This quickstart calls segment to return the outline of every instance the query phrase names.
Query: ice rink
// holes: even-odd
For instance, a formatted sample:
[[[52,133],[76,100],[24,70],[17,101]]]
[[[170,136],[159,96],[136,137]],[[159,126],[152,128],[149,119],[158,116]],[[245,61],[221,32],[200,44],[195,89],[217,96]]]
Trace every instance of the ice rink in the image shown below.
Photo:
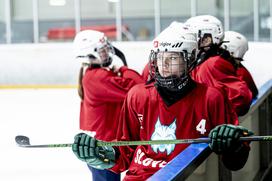
[[[79,105],[79,99],[77,95],[76,89],[21,89],[17,90],[0,90],[0,135],[1,139],[0,156],[0,181],[46,181],[50,180],[54,181],[59,180],[91,180],[91,176],[85,164],[77,159],[72,152],[70,148],[21,148],[16,146],[14,136],[22,134],[28,136],[32,144],[57,143],[71,143],[75,134],[79,132],[78,127]]]
[[[55,181],[59,180],[68,181],[73,180],[84,181],[91,180],[91,175],[86,165],[77,159],[72,152],[71,148],[21,148],[17,146],[14,139],[16,135],[25,135],[29,137],[32,144],[67,143],[72,143],[74,135],[79,132],[79,112],[80,102],[76,89],[67,89],[0,89],[0,134],[1,140],[0,153],[0,181]],[[26,80],[24,83],[28,83],[28,76],[33,80],[48,80],[49,84],[51,79],[55,81],[57,74],[62,81],[72,77],[76,80],[78,71],[78,67],[73,66],[78,64],[72,60],[68,60],[69,55],[66,57],[61,56],[63,52],[58,53],[54,58],[50,57],[47,49],[38,51],[34,48],[36,54],[32,54],[28,51],[24,50],[20,51],[14,51],[12,47],[2,47],[4,57],[0,68],[1,72],[0,80],[1,84],[15,84],[19,81]],[[252,74],[254,79],[259,87],[272,78],[272,63],[269,57],[271,50],[271,44],[263,44],[255,43],[247,54],[244,64]],[[136,56],[132,56],[136,51],[134,47],[133,51],[128,52],[130,63],[135,70],[141,71],[136,67],[144,67],[146,59]],[[67,51],[66,45],[60,50]],[[28,57],[23,61],[18,57],[24,57]],[[142,53],[142,49],[138,48],[137,51]],[[38,57],[43,57],[37,62]]]

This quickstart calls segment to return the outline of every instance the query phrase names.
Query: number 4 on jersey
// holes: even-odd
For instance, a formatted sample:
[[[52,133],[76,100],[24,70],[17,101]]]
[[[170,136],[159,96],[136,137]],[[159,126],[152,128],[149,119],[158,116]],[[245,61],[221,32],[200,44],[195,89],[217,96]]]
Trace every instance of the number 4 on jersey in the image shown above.
[[[206,120],[204,119],[202,119],[196,127],[196,130],[200,132],[201,134],[205,134],[206,130],[205,128],[206,124]]]

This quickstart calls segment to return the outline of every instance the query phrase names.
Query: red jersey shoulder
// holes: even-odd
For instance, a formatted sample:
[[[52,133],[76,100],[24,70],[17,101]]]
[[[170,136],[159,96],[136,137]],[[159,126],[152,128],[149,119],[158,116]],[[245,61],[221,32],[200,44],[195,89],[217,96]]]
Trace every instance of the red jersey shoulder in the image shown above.
[[[212,97],[223,96],[223,91],[219,88],[211,86],[203,85],[204,84],[201,85],[202,87],[205,86],[207,90],[206,91],[207,96]]]
[[[237,72],[238,76],[242,76],[241,77],[246,79],[250,77],[251,78],[252,77],[250,73],[244,66],[240,66],[237,70]]]
[[[139,84],[138,84],[134,86],[129,90],[128,95],[129,98],[134,97],[139,97],[139,99],[143,99],[144,97],[148,97],[148,94],[147,94],[150,88],[155,86],[152,85],[154,84],[150,84],[146,85],[145,83],[141,83]]]
[[[226,99],[226,95],[224,95],[224,93],[221,89],[216,87],[208,86],[205,84],[200,83],[196,82],[196,86],[194,94],[195,94],[195,97],[204,96],[205,96],[206,101],[211,102],[219,102],[223,101],[224,102],[225,97]]]
[[[97,80],[102,79],[107,76],[113,76],[114,74],[112,72],[102,68],[88,68],[85,73],[84,77],[87,77],[91,79],[95,79]]]
[[[135,85],[130,91],[129,91],[126,99],[128,104],[129,104],[136,109],[136,107],[139,108],[142,108],[146,106],[146,104],[157,102],[158,94],[155,87],[153,83],[150,85],[146,85],[143,83]],[[143,110],[139,109],[138,111],[142,111]]]
[[[228,74],[236,74],[235,71],[235,67],[227,60],[226,60],[220,56],[214,56],[209,58],[206,61],[200,65],[199,69],[207,69],[211,71],[217,71]]]

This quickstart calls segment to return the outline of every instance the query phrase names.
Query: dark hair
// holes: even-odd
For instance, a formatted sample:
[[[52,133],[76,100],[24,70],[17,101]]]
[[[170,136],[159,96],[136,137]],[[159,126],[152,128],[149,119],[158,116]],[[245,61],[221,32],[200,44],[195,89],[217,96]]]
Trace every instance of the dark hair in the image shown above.
[[[96,59],[96,57],[94,55],[90,54],[88,56],[89,59]]]
[[[83,85],[82,87],[82,82],[84,71],[84,65],[82,65],[79,72],[78,85],[78,94],[81,99],[82,101],[84,97]]]

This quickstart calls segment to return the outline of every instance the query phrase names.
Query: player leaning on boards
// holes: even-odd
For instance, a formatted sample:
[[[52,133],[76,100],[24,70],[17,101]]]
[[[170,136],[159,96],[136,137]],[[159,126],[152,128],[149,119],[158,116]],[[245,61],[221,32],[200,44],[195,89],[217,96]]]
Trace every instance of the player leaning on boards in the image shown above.
[[[243,66],[242,61],[244,61],[243,57],[248,50],[248,42],[246,38],[246,37],[239,33],[234,31],[226,31],[224,37],[224,42],[221,47],[229,51],[231,56],[229,57],[233,59],[235,63],[237,76],[242,80],[243,80],[247,83],[248,87],[251,91],[252,95],[252,99],[256,98],[258,94],[258,90],[256,85],[249,71]]]
[[[154,81],[154,77],[151,77],[149,71],[150,68],[149,63],[147,63],[142,71],[142,75],[141,73],[143,80],[147,83],[152,83],[150,82]],[[177,28],[182,27],[183,29],[183,23],[175,21],[173,21],[167,28],[167,29],[170,28],[174,27]]]
[[[234,170],[241,169],[246,162],[250,148],[248,144],[238,141],[240,136],[252,135],[247,129],[239,126],[235,126],[238,122],[236,114],[232,114],[231,110],[229,110],[228,101],[217,88],[208,87],[205,85],[195,82],[190,78],[189,71],[196,56],[197,45],[196,34],[185,29],[181,31],[180,29],[170,28],[162,32],[153,42],[153,49],[150,56],[150,72],[155,81],[147,85],[143,84],[139,84],[133,87],[127,95],[122,109],[117,137],[118,140],[147,140],[178,139],[195,138],[209,136],[211,140],[210,145],[211,149],[216,153],[222,155],[222,159],[227,168]],[[124,180],[145,180],[165,165],[188,146],[187,144],[146,145],[134,146],[114,147],[108,146],[106,147],[96,146],[96,139],[91,137],[83,133],[75,135],[75,140],[72,146],[73,151],[78,158],[92,167],[100,169],[109,169],[117,173],[127,170]]]
[[[239,117],[247,113],[251,105],[252,95],[245,81],[241,80],[239,76],[237,76],[236,71],[236,63],[231,57],[229,52],[219,47],[223,44],[224,32],[222,24],[220,20],[215,17],[208,15],[203,15],[199,16],[196,16],[189,19],[184,24],[196,32],[198,32],[198,43],[200,51],[198,55],[198,65],[192,72],[192,78],[200,83],[204,83],[210,86],[216,87],[223,91],[230,101],[233,108]]]
[[[126,95],[129,89],[136,84],[143,82],[140,75],[135,71],[130,69],[126,66],[119,67],[115,66],[110,67],[113,59],[115,55],[119,55],[120,59],[124,59],[123,54],[108,41],[106,36],[101,32],[90,30],[86,30],[78,33],[74,40],[74,46],[76,57],[84,63],[80,71],[79,90],[79,94],[82,99],[80,113],[80,129],[86,131],[91,132],[97,139],[105,141],[113,141],[116,137],[116,132],[118,125],[118,120],[122,105]],[[120,175],[115,174],[107,170],[99,170],[92,167],[89,167],[92,173],[93,180],[103,181],[104,180],[120,180]]]

